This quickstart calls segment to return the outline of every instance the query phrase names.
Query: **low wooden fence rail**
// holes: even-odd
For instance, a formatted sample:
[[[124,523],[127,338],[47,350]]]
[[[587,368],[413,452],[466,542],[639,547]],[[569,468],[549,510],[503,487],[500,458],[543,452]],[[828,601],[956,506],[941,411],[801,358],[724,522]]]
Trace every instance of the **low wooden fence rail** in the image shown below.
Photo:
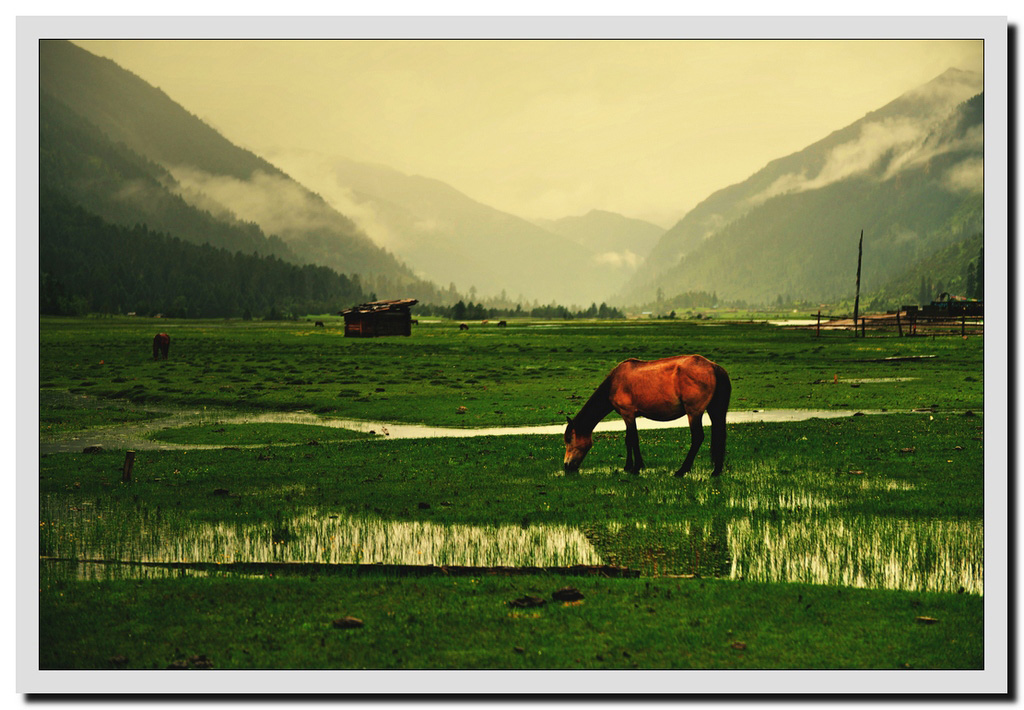
[[[984,318],[982,312],[947,312],[911,307],[883,314],[864,315],[855,320],[851,317],[840,317],[818,314],[810,316],[817,323],[802,328],[814,331],[816,337],[820,337],[822,331],[852,331],[861,337],[866,337],[869,330],[875,335],[895,334],[901,337],[922,336],[959,336],[980,335],[984,333]]]

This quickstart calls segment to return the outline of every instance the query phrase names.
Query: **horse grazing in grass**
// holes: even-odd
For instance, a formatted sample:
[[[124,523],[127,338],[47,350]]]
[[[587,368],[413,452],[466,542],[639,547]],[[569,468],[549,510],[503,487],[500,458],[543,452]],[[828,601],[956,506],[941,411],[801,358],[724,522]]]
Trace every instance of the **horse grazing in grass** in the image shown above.
[[[629,359],[616,366],[583,406],[575,418],[569,418],[564,437],[566,448],[563,468],[568,473],[576,472],[592,445],[592,434],[596,424],[614,409],[621,415],[626,425],[626,472],[637,473],[645,466],[640,452],[636,418],[643,417],[659,421],[670,421],[685,415],[689,418],[691,444],[685,459],[675,475],[682,476],[689,472],[704,438],[702,416],[707,410],[711,421],[711,455],[714,477],[721,474],[725,454],[726,432],[726,416],[731,393],[731,381],[724,368],[699,355],[683,355],[650,361]]]
[[[166,360],[168,356],[170,340],[169,335],[165,333],[158,333],[153,340],[153,357],[155,361],[161,356]]]

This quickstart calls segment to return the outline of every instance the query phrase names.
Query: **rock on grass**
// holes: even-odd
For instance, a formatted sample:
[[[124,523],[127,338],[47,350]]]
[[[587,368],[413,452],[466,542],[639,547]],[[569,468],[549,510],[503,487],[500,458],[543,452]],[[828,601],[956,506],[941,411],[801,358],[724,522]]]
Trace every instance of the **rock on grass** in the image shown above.
[[[334,628],[341,629],[345,629],[360,628],[364,626],[364,622],[358,618],[350,616],[346,616],[341,618],[333,620],[332,625]]]

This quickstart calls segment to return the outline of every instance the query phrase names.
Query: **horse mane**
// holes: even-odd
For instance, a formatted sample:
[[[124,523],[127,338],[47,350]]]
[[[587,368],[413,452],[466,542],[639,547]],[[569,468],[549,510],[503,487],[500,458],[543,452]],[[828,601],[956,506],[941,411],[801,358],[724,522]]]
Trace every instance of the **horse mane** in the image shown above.
[[[584,433],[592,432],[597,423],[610,413],[613,408],[610,398],[611,390],[611,375],[609,375],[597,388],[572,420],[573,428],[579,432]]]

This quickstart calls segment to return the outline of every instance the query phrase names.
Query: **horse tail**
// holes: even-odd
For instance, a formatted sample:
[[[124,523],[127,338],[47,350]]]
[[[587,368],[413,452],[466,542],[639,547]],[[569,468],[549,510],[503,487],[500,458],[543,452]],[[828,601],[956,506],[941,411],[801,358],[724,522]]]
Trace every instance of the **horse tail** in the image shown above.
[[[731,381],[725,369],[714,363],[715,383],[715,388],[710,402],[707,409],[711,422],[711,456],[715,472],[720,472],[724,461],[726,445],[726,415],[729,405],[732,388]]]

